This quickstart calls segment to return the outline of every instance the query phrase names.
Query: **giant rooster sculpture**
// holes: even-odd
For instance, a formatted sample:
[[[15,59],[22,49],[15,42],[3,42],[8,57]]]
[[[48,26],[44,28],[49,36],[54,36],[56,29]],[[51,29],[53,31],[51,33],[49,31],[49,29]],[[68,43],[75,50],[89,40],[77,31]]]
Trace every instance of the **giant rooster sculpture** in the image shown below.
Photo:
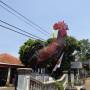
[[[53,27],[54,30],[58,30],[58,34],[56,39],[54,38],[52,42],[47,46],[42,48],[43,49],[39,49],[39,50],[35,52],[33,56],[35,56],[34,60],[31,60],[31,64],[33,64],[30,66],[34,66],[42,64],[50,58],[53,57],[54,59],[54,55],[59,56],[58,59],[59,59],[61,54],[66,46],[65,41],[65,39],[64,39],[67,35],[68,26],[65,22],[64,24],[64,21],[60,21],[60,22],[54,24]]]

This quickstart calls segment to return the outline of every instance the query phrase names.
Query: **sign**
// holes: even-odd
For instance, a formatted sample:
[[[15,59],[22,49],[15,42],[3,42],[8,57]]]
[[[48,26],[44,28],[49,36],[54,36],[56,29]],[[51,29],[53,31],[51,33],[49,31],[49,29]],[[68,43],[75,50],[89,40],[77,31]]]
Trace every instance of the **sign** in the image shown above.
[[[82,63],[79,61],[75,61],[77,62],[71,62],[71,69],[81,69],[82,67]]]

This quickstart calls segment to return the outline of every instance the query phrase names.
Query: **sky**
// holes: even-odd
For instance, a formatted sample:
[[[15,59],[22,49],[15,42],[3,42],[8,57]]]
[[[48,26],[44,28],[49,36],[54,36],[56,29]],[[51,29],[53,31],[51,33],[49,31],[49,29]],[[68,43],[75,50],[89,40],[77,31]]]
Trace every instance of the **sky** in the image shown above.
[[[41,33],[38,29],[34,28],[33,28],[22,21],[16,17],[5,10],[1,7],[0,8],[0,20],[2,20],[8,22],[8,23],[18,27],[37,36],[46,40],[46,39],[50,38],[53,30],[52,25],[53,27],[53,24],[61,20],[63,20],[68,24],[69,28],[68,35],[71,36],[72,36],[79,40],[84,39],[89,39],[90,41],[90,32],[89,34],[90,26],[90,0],[1,0],[19,12],[44,29],[49,33],[50,33],[49,35],[45,35]],[[30,38],[20,35],[14,32],[8,30],[1,27],[0,28],[0,53],[8,53],[17,57],[20,55],[18,54],[20,46],[27,40]],[[1,23],[0,21],[0,25],[5,25]],[[1,6],[1,2],[0,4]]]

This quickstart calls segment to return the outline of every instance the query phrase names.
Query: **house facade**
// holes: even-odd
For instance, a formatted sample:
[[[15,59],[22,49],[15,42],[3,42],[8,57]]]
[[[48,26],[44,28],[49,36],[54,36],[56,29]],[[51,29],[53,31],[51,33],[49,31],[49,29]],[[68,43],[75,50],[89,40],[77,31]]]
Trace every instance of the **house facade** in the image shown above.
[[[5,53],[1,54],[0,55],[0,86],[6,86],[4,85],[8,86],[11,85],[15,85],[16,80],[17,76],[17,68],[19,68],[23,67],[23,65],[19,59],[9,54]]]

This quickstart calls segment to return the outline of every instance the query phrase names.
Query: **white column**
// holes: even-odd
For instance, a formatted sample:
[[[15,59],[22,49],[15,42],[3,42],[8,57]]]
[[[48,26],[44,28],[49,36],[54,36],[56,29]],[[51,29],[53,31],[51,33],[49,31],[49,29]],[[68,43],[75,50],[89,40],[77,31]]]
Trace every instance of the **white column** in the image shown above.
[[[79,80],[79,69],[77,69],[77,75],[76,73],[77,79],[78,82]]]
[[[31,88],[30,89],[32,90],[33,86],[32,85],[32,81],[30,82]]]
[[[18,71],[18,81],[17,90],[30,90],[30,75],[32,70],[29,68],[19,68]]]
[[[26,76],[25,80],[26,78],[26,83],[25,81],[26,85],[26,89],[24,90],[30,90],[30,76]]]
[[[11,68],[9,66],[8,71],[8,72],[6,84],[8,86],[10,83],[10,78]]]
[[[74,85],[74,73],[71,73],[71,84],[73,88]]]

